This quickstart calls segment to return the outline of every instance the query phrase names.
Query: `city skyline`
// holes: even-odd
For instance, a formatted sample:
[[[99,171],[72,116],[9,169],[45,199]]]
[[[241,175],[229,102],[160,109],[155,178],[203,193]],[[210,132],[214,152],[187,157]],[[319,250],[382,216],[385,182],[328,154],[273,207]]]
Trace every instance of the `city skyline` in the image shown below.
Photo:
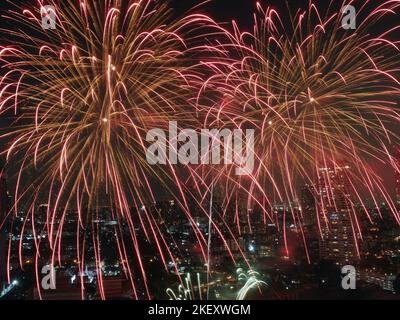
[[[399,299],[400,267],[400,43],[398,38],[400,5],[399,1],[365,2],[358,0],[309,1],[294,3],[271,0],[227,4],[226,0],[199,1],[123,0],[53,0],[33,2],[13,0],[1,3],[0,72],[0,300],[196,300]]]

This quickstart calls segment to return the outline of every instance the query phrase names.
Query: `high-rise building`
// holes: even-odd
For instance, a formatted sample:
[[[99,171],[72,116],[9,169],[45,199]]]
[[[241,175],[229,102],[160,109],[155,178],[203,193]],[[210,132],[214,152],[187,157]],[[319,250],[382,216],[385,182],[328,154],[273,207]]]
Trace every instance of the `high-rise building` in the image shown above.
[[[312,226],[316,224],[316,205],[317,193],[315,189],[315,186],[307,184],[306,183],[301,190],[301,200],[300,198],[301,206],[301,210],[303,214],[303,217],[304,225],[308,226],[310,225]]]
[[[307,242],[308,254],[311,262],[316,264],[319,260],[319,242],[320,238],[318,225],[317,212],[317,205],[318,193],[314,185],[306,184],[301,190],[301,211],[303,219],[303,228],[304,232]]]
[[[353,262],[357,259],[355,238],[354,234],[355,226],[353,229],[353,213],[350,199],[351,197],[349,183],[350,167],[346,166],[345,167],[323,168],[319,169],[319,177],[318,190],[319,194],[318,205],[318,213],[320,220],[320,229],[322,234],[322,238],[320,242],[320,258],[333,261],[338,264],[347,264]]]
[[[7,186],[7,181],[5,173],[0,166],[0,292],[1,291],[5,282],[6,278],[6,243],[5,226],[1,227],[3,224],[9,205],[8,201]]]

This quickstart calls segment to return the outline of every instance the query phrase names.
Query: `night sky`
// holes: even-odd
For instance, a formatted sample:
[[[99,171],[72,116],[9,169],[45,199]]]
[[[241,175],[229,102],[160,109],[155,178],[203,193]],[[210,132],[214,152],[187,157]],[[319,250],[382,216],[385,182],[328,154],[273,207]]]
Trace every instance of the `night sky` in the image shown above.
[[[289,6],[292,12],[300,8],[307,8],[309,0],[295,1],[273,0],[213,0],[206,2],[203,0],[171,0],[171,5],[174,9],[177,17],[183,16],[187,13],[202,13],[210,16],[220,23],[225,23],[228,28],[233,19],[238,23],[242,30],[251,31],[253,24],[253,14],[256,9],[256,3],[259,2],[265,6],[270,5],[285,16]],[[391,168],[385,169],[381,164],[377,163],[373,165],[380,169],[379,170],[387,185],[394,190],[394,175]],[[319,8],[327,8],[330,2],[327,0],[315,0],[314,3],[317,3]],[[3,0],[0,3],[0,11],[8,10],[11,6]],[[0,116],[0,128],[3,128],[8,123]],[[18,1],[19,4],[37,2],[33,0],[26,0],[24,1]],[[2,42],[7,39],[7,35],[3,33],[0,36]],[[360,6],[365,1],[355,1],[355,7]],[[379,32],[381,27],[377,25],[372,32]],[[0,26],[4,28],[4,19],[0,19]],[[333,1],[334,5],[340,5],[341,1]],[[199,6],[193,11],[189,10],[195,6]]]

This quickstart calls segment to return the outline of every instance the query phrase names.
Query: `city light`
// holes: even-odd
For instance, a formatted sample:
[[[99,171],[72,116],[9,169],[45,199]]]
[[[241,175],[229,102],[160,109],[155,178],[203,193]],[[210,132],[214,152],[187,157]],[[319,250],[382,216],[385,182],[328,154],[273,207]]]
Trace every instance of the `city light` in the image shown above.
[[[128,0],[86,0],[1,1],[0,65],[0,300],[186,300],[235,300],[400,299],[400,38],[400,1],[356,1],[346,0],[290,2],[275,0],[255,2],[243,0],[180,1]],[[153,317],[186,315],[183,307],[150,306]],[[211,304],[202,303],[203,312],[213,312]]]

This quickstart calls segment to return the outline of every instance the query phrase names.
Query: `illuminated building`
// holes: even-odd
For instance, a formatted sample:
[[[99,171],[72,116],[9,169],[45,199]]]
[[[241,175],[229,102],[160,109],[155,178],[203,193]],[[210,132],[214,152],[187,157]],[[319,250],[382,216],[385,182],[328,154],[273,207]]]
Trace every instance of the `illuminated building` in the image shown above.
[[[364,270],[361,274],[361,279],[370,284],[374,284],[380,287],[385,291],[389,291],[390,292],[395,293],[395,284],[396,276],[392,274],[386,274],[386,273],[371,269],[367,269],[369,270]]]
[[[319,185],[318,183],[319,194],[318,207],[322,238],[320,241],[320,258],[333,261],[338,264],[349,264],[357,259],[355,242],[352,224],[353,214],[350,201],[350,190],[348,182],[348,174],[351,167],[347,167],[323,168],[319,169]]]
[[[305,184],[307,185],[304,185],[301,191],[301,209],[303,213],[303,217],[304,225],[307,226],[315,226],[316,222],[316,194],[315,187],[311,185]]]
[[[317,191],[315,186],[306,184],[301,190],[301,210],[303,218],[303,228],[307,242],[309,258],[312,263],[318,263],[320,256],[320,245],[319,241],[320,239],[319,230],[317,222]]]

